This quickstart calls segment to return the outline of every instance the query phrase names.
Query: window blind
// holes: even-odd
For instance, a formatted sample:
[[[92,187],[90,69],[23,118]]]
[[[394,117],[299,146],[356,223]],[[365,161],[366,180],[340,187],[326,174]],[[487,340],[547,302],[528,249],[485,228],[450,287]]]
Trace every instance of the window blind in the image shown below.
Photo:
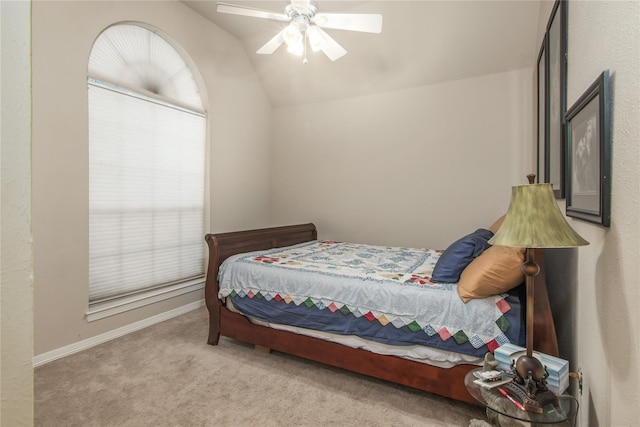
[[[134,96],[106,87],[89,83],[89,96],[89,300],[90,304],[157,287],[190,280],[204,275],[204,220],[205,142],[206,118],[202,115],[147,98]]]

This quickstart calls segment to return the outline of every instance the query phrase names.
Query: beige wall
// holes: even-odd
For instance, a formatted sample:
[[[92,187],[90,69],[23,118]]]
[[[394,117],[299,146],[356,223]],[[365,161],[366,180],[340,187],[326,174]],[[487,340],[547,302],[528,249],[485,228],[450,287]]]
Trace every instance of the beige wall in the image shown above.
[[[569,108],[605,69],[610,69],[612,106],[611,141],[613,149],[612,170],[612,221],[609,229],[579,220],[570,220],[573,227],[592,244],[578,249],[570,256],[572,276],[566,277],[566,265],[557,262],[558,271],[551,272],[551,282],[559,288],[569,286],[572,292],[565,294],[563,311],[573,312],[572,325],[568,328],[571,333],[560,344],[571,356],[571,370],[581,369],[584,375],[583,394],[578,396],[580,401],[580,426],[633,426],[640,420],[640,377],[636,364],[640,357],[638,328],[640,324],[638,280],[640,276],[640,143],[640,1],[570,1],[568,15],[568,71],[567,102]],[[539,22],[540,43],[554,2],[543,2]],[[565,276],[566,281],[554,279]]]
[[[30,4],[26,2],[10,2],[4,1],[0,3],[2,53],[2,83],[1,148],[0,152],[1,174],[1,227],[0,252],[1,256],[0,305],[0,424],[4,426],[29,426],[33,424],[33,301],[30,214],[30,71]]]
[[[459,237],[480,227],[487,227],[508,209],[512,185],[526,183],[526,174],[534,172],[530,147],[532,136],[532,107],[531,68],[439,84],[336,101],[276,109],[274,113],[274,128],[272,182],[272,220],[278,224],[312,221],[318,226],[320,237],[350,241],[435,248],[443,248]]]
[[[592,244],[579,250],[577,301],[578,309],[578,339],[576,343],[577,364],[585,374],[585,389],[581,414],[585,425],[596,426],[617,426],[636,425],[640,419],[640,376],[636,365],[640,357],[640,311],[638,307],[640,296],[638,281],[640,274],[640,99],[640,1],[569,2],[568,63],[567,101],[570,107],[605,69],[609,69],[611,74],[612,119],[611,123],[612,163],[612,213],[611,228],[607,229],[574,220],[575,229]]]
[[[35,355],[62,347],[201,299],[203,293],[197,292],[90,323],[83,318],[87,309],[88,251],[87,86],[86,82],[87,64],[92,43],[102,30],[111,24],[123,21],[139,21],[158,28],[181,46],[197,69],[205,106],[209,113],[210,215],[208,230],[217,231],[269,225],[268,171],[269,165],[270,106],[247,57],[238,41],[182,4],[174,1],[144,2],[99,2],[35,1],[33,5],[33,214],[35,297]]]

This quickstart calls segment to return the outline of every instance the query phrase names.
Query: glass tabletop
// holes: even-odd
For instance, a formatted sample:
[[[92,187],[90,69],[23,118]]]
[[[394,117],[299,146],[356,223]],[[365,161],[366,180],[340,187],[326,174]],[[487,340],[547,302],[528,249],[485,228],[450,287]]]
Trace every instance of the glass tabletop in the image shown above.
[[[482,368],[477,368],[467,373],[465,377],[465,386],[473,398],[489,409],[511,418],[532,423],[545,424],[554,424],[568,421],[572,424],[577,411],[578,404],[576,399],[572,396],[568,395],[564,395],[558,396],[557,402],[543,406],[543,413],[538,413],[524,410],[504,396],[500,393],[499,389],[504,387],[486,388],[474,382],[477,378],[473,372],[482,371]]]

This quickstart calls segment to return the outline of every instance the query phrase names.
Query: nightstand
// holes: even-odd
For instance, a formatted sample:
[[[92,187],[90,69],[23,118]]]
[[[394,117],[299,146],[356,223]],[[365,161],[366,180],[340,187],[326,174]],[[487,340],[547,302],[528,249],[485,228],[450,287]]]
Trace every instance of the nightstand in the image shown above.
[[[563,424],[568,426],[572,426],[577,413],[578,405],[577,401],[574,397],[567,395],[558,396],[558,405],[548,405],[543,408],[543,413],[537,413],[523,410],[510,401],[498,391],[499,387],[489,388],[483,387],[473,382],[477,379],[474,372],[483,370],[478,368],[469,372],[465,377],[465,386],[472,397],[487,408],[487,415],[491,421],[499,420],[501,416],[529,423],[533,425],[542,424]]]

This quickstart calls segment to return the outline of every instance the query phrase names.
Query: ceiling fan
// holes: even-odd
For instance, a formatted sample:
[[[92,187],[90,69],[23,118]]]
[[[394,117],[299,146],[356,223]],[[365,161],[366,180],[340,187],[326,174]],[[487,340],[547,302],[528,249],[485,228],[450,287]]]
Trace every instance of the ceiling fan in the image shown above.
[[[222,3],[218,3],[217,12],[275,20],[290,23],[256,52],[260,54],[272,54],[283,44],[287,44],[287,51],[298,56],[306,55],[302,63],[307,63],[306,54],[307,45],[315,52],[322,50],[330,60],[334,61],[345,55],[347,51],[324,31],[322,28],[374,33],[380,33],[382,29],[382,15],[378,14],[317,13],[317,2],[313,0],[291,0],[290,4],[286,6],[283,13],[277,13],[241,6]]]

